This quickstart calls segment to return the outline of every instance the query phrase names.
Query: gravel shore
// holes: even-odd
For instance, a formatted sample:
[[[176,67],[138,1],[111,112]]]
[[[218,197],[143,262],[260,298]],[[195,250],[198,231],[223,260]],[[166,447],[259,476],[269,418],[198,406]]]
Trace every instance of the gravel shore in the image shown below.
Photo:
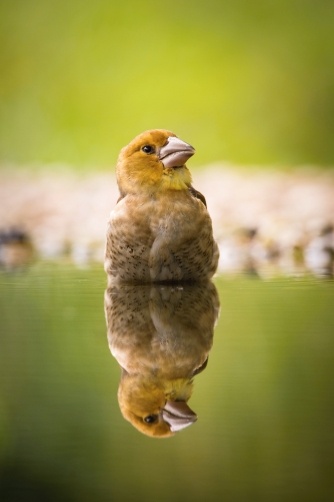
[[[194,186],[205,195],[213,223],[215,236],[219,244],[221,253],[219,273],[245,272],[262,276],[301,274],[310,272],[317,275],[331,276],[333,272],[334,252],[334,170],[298,169],[291,172],[234,168],[222,165],[214,165],[193,174]],[[80,266],[85,266],[93,261],[103,262],[105,232],[108,217],[118,198],[118,191],[114,173],[101,172],[81,174],[61,167],[34,172],[22,169],[0,171],[0,263],[7,268],[14,268],[32,257],[50,260],[68,259]]]

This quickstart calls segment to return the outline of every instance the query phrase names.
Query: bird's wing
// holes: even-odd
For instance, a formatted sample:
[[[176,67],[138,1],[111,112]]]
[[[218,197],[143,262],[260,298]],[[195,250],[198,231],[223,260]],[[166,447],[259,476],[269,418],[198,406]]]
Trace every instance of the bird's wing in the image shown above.
[[[198,374],[202,372],[206,367],[208,363],[208,357],[207,357],[203,364],[194,370],[194,371],[192,375],[192,377],[193,377]]]
[[[120,195],[116,203],[116,206],[125,196],[124,195]]]
[[[203,194],[201,193],[191,186],[188,187],[190,188],[188,188],[192,196],[198,199],[207,207],[206,200]]]

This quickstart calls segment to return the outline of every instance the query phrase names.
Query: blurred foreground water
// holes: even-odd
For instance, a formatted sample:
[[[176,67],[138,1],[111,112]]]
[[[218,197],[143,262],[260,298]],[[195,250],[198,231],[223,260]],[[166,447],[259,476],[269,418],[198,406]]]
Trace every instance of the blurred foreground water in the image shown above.
[[[333,379],[334,375],[334,285],[332,281],[307,277],[263,280],[253,277],[217,278],[215,284],[219,294],[220,314],[212,339],[212,323],[216,316],[208,303],[206,308],[189,293],[190,302],[182,302],[183,290],[153,292],[153,305],[145,299],[145,294],[135,295],[128,291],[119,297],[120,308],[116,327],[123,329],[125,323],[132,329],[135,342],[148,333],[144,328],[145,312],[150,312],[147,322],[164,323],[171,330],[190,328],[188,336],[198,343],[201,335],[200,322],[209,329],[204,339],[203,356],[195,366],[202,363],[210,351],[205,371],[196,374],[189,404],[198,416],[197,422],[167,439],[153,439],[140,433],[122,417],[117,397],[122,370],[109,351],[104,306],[106,277],[100,264],[84,270],[74,266],[47,265],[37,262],[26,270],[0,273],[0,498],[2,502],[53,501],[157,500],[162,501],[295,501],[333,501],[334,435]],[[114,331],[109,318],[109,341],[111,350],[119,357],[134,354],[133,364],[145,364],[145,353],[135,356],[135,344],[126,346],[119,352],[121,340],[110,339],[110,330]],[[145,345],[149,364],[160,363]],[[145,307],[137,309],[141,325],[133,317],[134,302]],[[161,300],[167,301],[175,311],[172,317]],[[199,291],[194,297],[201,298],[206,291]],[[200,312],[207,313],[208,325]],[[111,291],[106,291],[107,307]]]
[[[332,276],[334,259],[334,170],[300,169],[288,172],[271,170],[237,169],[218,165],[209,167],[193,175],[195,188],[205,195],[213,222],[214,232],[220,248],[219,272],[245,272],[265,277],[275,275],[299,275],[308,272],[322,276]],[[110,212],[114,207],[119,196],[114,173],[93,173],[79,174],[58,165],[51,169],[33,173],[25,170],[1,170],[0,175],[0,264],[9,270],[37,258],[52,260],[65,260],[84,266],[90,263],[103,261],[106,226]]]

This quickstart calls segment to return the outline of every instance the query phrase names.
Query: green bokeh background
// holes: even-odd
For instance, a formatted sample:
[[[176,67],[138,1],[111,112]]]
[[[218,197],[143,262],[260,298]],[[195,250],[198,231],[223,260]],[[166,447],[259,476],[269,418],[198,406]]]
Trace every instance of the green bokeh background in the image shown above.
[[[256,3],[247,1],[195,0],[161,2],[152,0],[114,2],[109,0],[0,0],[0,42],[1,50],[0,115],[1,119],[0,160],[2,164],[65,162],[77,166],[105,167],[114,165],[119,149],[144,130],[157,127],[170,129],[197,148],[192,166],[225,160],[235,163],[288,165],[303,164],[330,165],[334,163],[334,50],[334,2],[326,0],[260,0]]]

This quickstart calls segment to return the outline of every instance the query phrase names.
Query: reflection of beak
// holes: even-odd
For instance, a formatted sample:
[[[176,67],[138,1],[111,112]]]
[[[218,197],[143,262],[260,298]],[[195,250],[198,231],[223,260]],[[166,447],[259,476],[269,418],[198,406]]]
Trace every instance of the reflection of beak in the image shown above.
[[[189,407],[185,402],[181,401],[167,401],[162,411],[163,420],[168,423],[172,432],[177,432],[192,424],[197,420],[197,416]]]
[[[188,159],[195,153],[195,149],[190,145],[179,139],[180,138],[170,136],[168,139],[168,143],[160,149],[159,158],[162,162],[166,168],[175,167],[179,167],[183,166]]]

